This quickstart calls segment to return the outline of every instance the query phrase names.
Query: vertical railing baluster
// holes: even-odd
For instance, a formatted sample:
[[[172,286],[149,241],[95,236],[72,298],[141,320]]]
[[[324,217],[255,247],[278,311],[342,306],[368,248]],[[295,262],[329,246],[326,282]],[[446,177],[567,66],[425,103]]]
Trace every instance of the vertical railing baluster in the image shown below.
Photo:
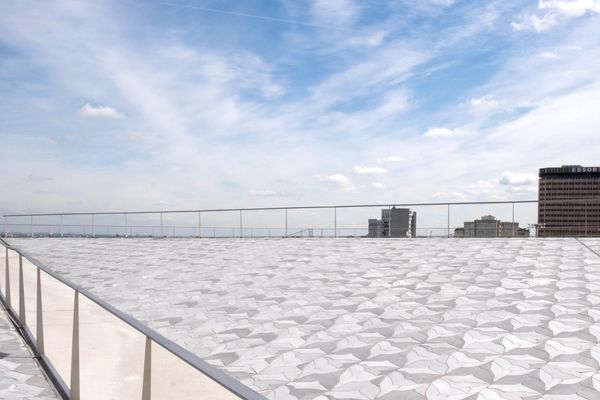
[[[60,233],[61,237],[64,237],[64,230],[63,221],[63,217],[64,216],[60,215]]]
[[[393,233],[392,218],[392,211],[390,210],[394,209],[394,206],[390,206],[392,207],[389,207],[388,224],[388,237],[391,238],[393,237]]]
[[[163,214],[161,211],[160,216],[160,235],[162,239],[163,236]]]
[[[447,237],[450,238],[450,204],[447,204]]]
[[[95,216],[93,213],[91,216],[92,233],[92,237],[95,237]]]
[[[71,369],[70,392],[69,400],[80,400],[80,393],[79,348],[79,293],[75,289],[74,296],[74,302],[73,323],[72,338]]]
[[[30,216],[30,225],[31,237],[34,237],[33,219],[33,216]]]
[[[22,256],[23,255],[19,254],[19,321],[20,327],[26,326],[25,298],[24,290],[23,269],[23,261]]]
[[[287,237],[288,235],[288,210],[286,207],[285,212],[285,227],[284,236]]]
[[[38,356],[45,354],[44,345],[43,319],[42,295],[41,286],[41,273],[40,268],[37,268],[37,284],[36,319],[36,344]]]
[[[127,215],[125,212],[124,217],[124,236],[127,237],[128,237],[128,226]]]
[[[5,291],[7,307],[9,310],[11,307],[11,299],[10,272],[10,268],[9,255],[8,248],[5,248],[6,251],[5,256],[6,254],[5,267]]]
[[[145,346],[143,374],[142,400],[151,400],[151,360],[152,352],[151,345],[152,341],[151,341],[150,337],[146,337]]]
[[[240,232],[239,237],[242,238],[243,236],[243,224],[242,215],[242,211],[240,208],[239,213],[239,222]]]
[[[513,237],[516,236],[515,218],[515,204],[516,203],[512,202],[512,235]]]
[[[202,230],[201,213],[199,210],[198,215],[198,237],[201,238],[202,236]]]
[[[334,238],[337,238],[337,207],[334,207]]]

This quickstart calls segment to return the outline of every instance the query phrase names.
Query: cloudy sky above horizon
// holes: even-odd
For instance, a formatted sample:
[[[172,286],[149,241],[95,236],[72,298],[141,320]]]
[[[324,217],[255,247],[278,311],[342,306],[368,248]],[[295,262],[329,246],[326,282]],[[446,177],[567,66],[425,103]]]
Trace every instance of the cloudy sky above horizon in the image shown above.
[[[600,165],[600,0],[493,1],[439,0],[327,0],[65,1],[30,2],[4,0],[0,20],[0,162],[2,185],[0,208],[3,212],[194,208],[312,204],[536,199],[537,168],[565,164]]]

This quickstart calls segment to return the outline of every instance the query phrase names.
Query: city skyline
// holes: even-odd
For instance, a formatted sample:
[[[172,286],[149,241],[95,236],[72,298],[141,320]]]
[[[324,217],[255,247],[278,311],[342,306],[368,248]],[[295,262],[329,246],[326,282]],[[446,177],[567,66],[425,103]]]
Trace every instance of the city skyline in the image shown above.
[[[105,2],[93,4],[64,1],[48,3],[6,2],[0,20],[0,85],[4,99],[0,104],[0,166],[3,170],[2,185],[9,189],[0,201],[0,211],[85,211],[95,209],[149,209],[228,206],[442,200],[446,201],[536,198],[538,167],[568,164],[594,165],[600,146],[595,138],[600,127],[599,105],[600,1],[558,1],[476,2],[433,0],[419,3],[332,1],[314,1],[301,5],[284,2],[250,2],[224,5],[213,2],[161,3]]]

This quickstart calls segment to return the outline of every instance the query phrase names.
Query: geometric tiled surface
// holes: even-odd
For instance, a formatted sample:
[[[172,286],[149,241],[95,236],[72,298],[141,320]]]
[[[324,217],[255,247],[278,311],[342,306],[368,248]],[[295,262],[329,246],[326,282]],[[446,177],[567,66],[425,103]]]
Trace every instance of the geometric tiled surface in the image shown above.
[[[84,287],[272,399],[424,399],[437,400],[480,399],[485,400],[600,399],[600,258],[573,239],[241,239],[25,239],[13,240],[49,266]],[[587,239],[585,243],[600,250],[600,240]]]
[[[8,319],[5,311],[0,305],[0,399],[23,400],[54,400],[59,399],[41,371],[39,366]]]

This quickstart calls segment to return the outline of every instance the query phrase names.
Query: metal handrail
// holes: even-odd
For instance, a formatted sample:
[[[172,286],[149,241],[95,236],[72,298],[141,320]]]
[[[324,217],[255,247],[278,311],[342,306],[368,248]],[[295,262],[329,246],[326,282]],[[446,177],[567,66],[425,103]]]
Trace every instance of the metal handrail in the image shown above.
[[[26,259],[37,268],[72,289],[77,293],[81,294],[108,312],[113,315],[173,354],[183,361],[202,373],[225,388],[243,399],[252,400],[266,400],[266,398],[240,382],[226,373],[212,366],[181,346],[172,341],[145,325],[136,319],[122,312],[82,287],[70,281],[46,266],[41,262],[17,246],[13,246],[0,238],[0,244],[6,248],[15,252]],[[35,340],[29,331],[25,330],[26,335],[29,335],[28,341],[35,348]],[[62,385],[65,385],[60,376],[55,381]],[[62,386],[61,391],[68,393],[68,388]]]
[[[534,200],[513,200],[479,201],[447,202],[399,203],[381,203],[330,205],[285,206],[267,207],[248,207],[204,209],[162,210],[126,211],[75,212],[36,213],[22,214],[4,214],[3,217],[14,217],[61,216],[102,215],[125,214],[158,214],[187,213],[229,212],[244,211],[262,211],[285,210],[312,209],[358,208],[383,207],[405,207],[463,205],[506,204],[514,204],[537,203],[540,201],[536,199]],[[577,203],[596,202],[600,202],[600,197],[576,199],[543,200],[543,204]]]
[[[465,202],[441,202],[419,203],[399,203],[357,204],[335,205],[286,206],[270,207],[231,208],[207,209],[169,210],[126,211],[79,212],[16,214],[6,214],[2,217],[60,216],[93,215],[134,214],[151,214],[188,213],[193,213],[251,211],[295,210],[300,209],[324,209],[347,208],[393,207],[424,206],[470,205],[493,204],[510,204],[537,203],[539,200],[516,200],[512,201],[487,201]],[[587,201],[600,201],[600,197],[593,199],[588,199]],[[585,201],[587,200],[576,200],[579,201]],[[552,201],[545,201],[548,203]]]

